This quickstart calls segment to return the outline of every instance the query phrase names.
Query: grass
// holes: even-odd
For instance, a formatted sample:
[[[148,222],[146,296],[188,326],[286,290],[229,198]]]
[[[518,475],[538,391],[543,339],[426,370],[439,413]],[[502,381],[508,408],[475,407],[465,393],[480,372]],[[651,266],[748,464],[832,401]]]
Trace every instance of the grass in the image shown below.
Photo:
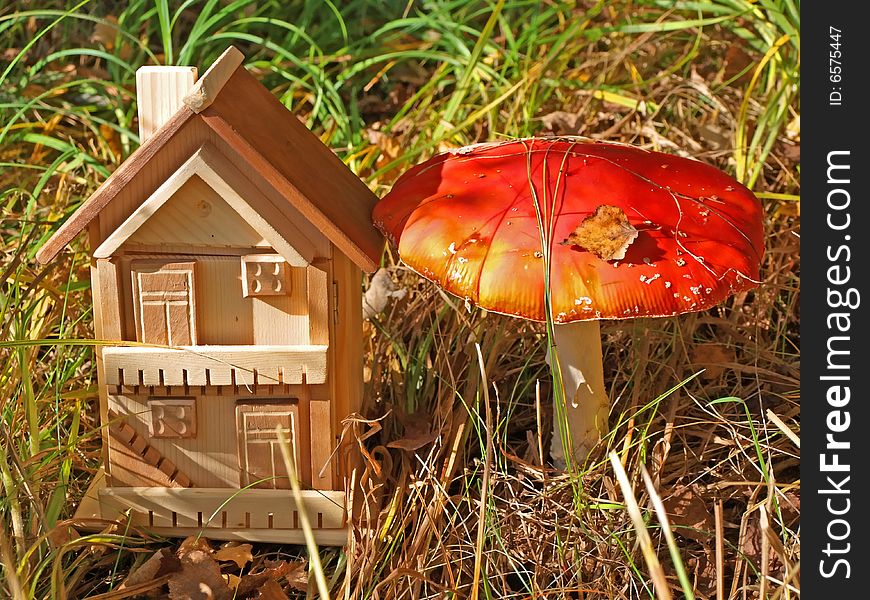
[[[761,197],[767,212],[767,253],[760,287],[708,312],[671,319],[603,323],[605,369],[612,395],[611,434],[580,475],[572,476],[543,467],[552,417],[543,327],[465,308],[408,272],[389,251],[383,263],[410,294],[366,326],[366,404],[361,418],[347,425],[369,452],[360,483],[382,508],[348,548],[319,550],[331,597],[644,598],[666,585],[671,594],[710,598],[793,598],[799,596],[799,449],[783,427],[799,435],[798,237],[799,217],[799,4],[790,0],[640,1],[562,3],[525,0],[288,2],[136,0],[124,3],[47,1],[6,3],[0,12],[0,231],[0,392],[0,593],[13,598],[124,597],[117,588],[141,557],[177,543],[122,529],[79,538],[67,522],[101,458],[92,345],[73,341],[92,339],[86,247],[80,239],[55,264],[40,268],[32,257],[56,226],[138,146],[133,75],[141,64],[208,64],[230,43],[244,50],[248,68],[382,196],[402,170],[440,150],[483,140],[550,134],[617,140],[699,158],[733,174]],[[623,469],[659,564],[647,561],[638,543],[642,529],[625,510],[629,494],[615,482]],[[388,446],[426,422],[436,439],[414,452]],[[256,556],[306,555],[305,548],[262,546]]]

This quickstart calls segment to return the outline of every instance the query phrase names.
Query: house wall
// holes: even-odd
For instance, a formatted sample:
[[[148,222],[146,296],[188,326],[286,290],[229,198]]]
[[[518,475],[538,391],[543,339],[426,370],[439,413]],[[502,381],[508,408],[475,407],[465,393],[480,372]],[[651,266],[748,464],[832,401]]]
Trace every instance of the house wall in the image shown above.
[[[241,275],[241,257],[237,255],[223,256],[195,254],[165,254],[144,253],[140,254],[126,254],[118,258],[124,321],[123,325],[124,339],[139,342],[136,332],[136,320],[131,273],[136,261],[161,260],[196,261],[194,282],[195,286],[197,345],[302,345],[309,344],[308,285],[306,269],[287,267],[290,295],[254,297],[243,298]],[[262,253],[262,248],[251,252]]]
[[[305,305],[311,316],[294,314],[293,300],[277,309],[274,297],[266,310],[278,311],[284,321],[284,343],[319,343],[327,346],[327,383],[315,385],[283,386],[231,386],[200,388],[117,388],[107,390],[104,402],[107,423],[120,414],[150,446],[187,476],[195,487],[238,487],[240,482],[236,418],[236,402],[253,398],[298,398],[302,407],[299,435],[303,453],[300,468],[304,486],[316,489],[334,489],[348,471],[347,452],[352,446],[349,436],[338,453],[334,452],[341,435],[343,418],[359,410],[362,398],[361,271],[337,249],[332,261],[323,259],[291,276],[294,289],[307,292],[313,286],[326,289]],[[200,343],[223,344],[253,344],[254,310],[250,298],[241,298],[241,292],[229,294],[226,289],[241,290],[240,258],[236,256],[198,257],[197,304]],[[129,340],[135,337],[129,264],[135,259],[189,260],[189,255],[146,254],[127,254],[97,261],[94,271],[94,285],[103,291],[99,303],[101,330]],[[197,435],[189,439],[163,439],[150,437],[148,398],[191,397],[195,399]],[[113,486],[173,485],[166,475],[110,435],[106,441],[110,450],[109,471]],[[212,319],[201,314],[207,302]],[[279,330],[272,321],[273,340]],[[106,380],[100,365],[100,380]]]
[[[154,452],[149,461],[147,449],[143,460],[141,449],[135,449],[112,432],[109,437],[110,453],[109,473],[113,486],[172,486],[170,478],[155,465],[160,461],[167,459],[197,488],[239,488],[241,483],[240,472],[237,404],[251,402],[267,404],[293,399],[297,420],[293,423],[300,482],[306,487],[310,487],[312,466],[308,450],[311,429],[309,404],[304,386],[289,386],[279,393],[228,387],[224,389],[212,388],[191,390],[185,395],[182,390],[174,390],[170,393],[143,394],[139,393],[107,394],[110,417],[109,431],[113,432],[112,420],[124,420]],[[188,437],[160,437],[151,435],[152,407],[149,401],[174,400],[190,398],[194,403],[195,434]],[[276,487],[287,488],[289,483],[282,481]]]

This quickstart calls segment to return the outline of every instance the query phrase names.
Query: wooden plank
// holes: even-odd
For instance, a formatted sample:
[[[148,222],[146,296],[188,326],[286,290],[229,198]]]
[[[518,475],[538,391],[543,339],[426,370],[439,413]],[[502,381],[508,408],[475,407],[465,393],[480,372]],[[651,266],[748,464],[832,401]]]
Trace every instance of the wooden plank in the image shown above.
[[[229,46],[209,68],[203,76],[183,99],[184,104],[197,113],[209,107],[216,98],[231,76],[242,64],[245,56],[234,46]]]
[[[325,259],[319,259],[313,264],[308,266],[306,270],[307,278],[307,291],[309,335],[308,344],[327,345],[329,341],[329,320],[330,316],[329,305],[329,289],[327,269],[329,260]]]
[[[122,300],[123,296],[118,268],[119,259],[96,259],[96,279],[93,285],[95,313],[95,321],[99,321],[100,332],[98,338],[104,340],[123,340],[123,316],[124,312]]]
[[[330,402],[316,401],[309,403],[310,421],[311,488],[321,490],[333,490],[333,474],[334,468],[333,464],[329,464],[334,447],[335,441]]]
[[[253,343],[257,345],[284,345],[309,344],[308,330],[309,326],[308,305],[306,294],[307,283],[306,278],[306,269],[292,267],[287,269],[287,288],[290,293],[282,295],[252,297],[248,299],[251,306],[253,322]]]
[[[183,370],[179,371],[176,366],[183,365],[188,371],[188,383],[192,370],[204,369],[210,385],[232,385],[233,381],[253,383],[253,369],[264,372],[259,382],[266,385],[266,374],[271,369],[279,369],[281,374],[279,380],[285,384],[300,384],[304,380],[313,383],[326,383],[327,346],[288,345],[284,346],[193,346],[182,348],[122,347],[104,347],[103,352],[107,385],[139,385],[140,371],[145,379],[141,385],[184,385]],[[171,380],[174,376],[179,377],[179,381]]]
[[[109,203],[137,177],[143,169],[173,136],[182,129],[195,114],[186,107],[181,107],[165,125],[141,145],[73,214],[37,252],[36,257],[41,264],[48,263],[77,235],[94,220]]]
[[[99,261],[92,260],[90,269],[94,320],[94,328],[96,339],[123,339],[122,295],[117,282],[118,273],[117,266],[108,261],[101,266]],[[97,371],[100,423],[106,424],[108,412],[108,389],[102,352],[103,345],[97,345],[94,351]],[[102,465],[108,465],[109,441],[107,428],[102,427],[100,433],[103,442],[101,451]],[[89,226],[89,236],[93,238],[99,227],[99,218]]]
[[[136,70],[136,85],[140,141],[144,142],[163,126],[184,104],[183,99],[192,89],[196,80],[197,72],[196,67],[172,66],[143,66]]]
[[[299,525],[286,517],[296,511],[304,511],[315,529],[342,529],[346,524],[344,491],[302,491],[303,506],[296,505],[290,490],[263,489],[175,488],[140,487],[107,487],[98,491],[102,513],[121,513],[129,509],[144,515],[151,515],[155,526],[171,526],[173,521],[180,526],[202,526],[206,537],[212,538],[218,530],[235,529],[251,529],[254,522],[268,526],[268,514],[273,514],[273,531],[298,529]]]
[[[294,544],[305,544],[304,533],[298,526],[298,511],[291,505],[277,511],[268,506],[261,510],[249,511],[252,528],[227,529],[216,526],[209,527],[207,537],[211,539]],[[73,518],[73,525],[81,532],[99,532],[105,528],[105,520],[122,520],[129,504],[115,499],[119,487],[108,493],[100,493],[107,488],[106,473],[99,469],[78,507]],[[147,529],[157,535],[169,537],[185,537],[203,534],[203,527],[212,513],[202,511],[202,504],[192,501],[192,510],[176,512],[176,527],[166,528],[149,526],[147,513],[133,511],[132,523]],[[345,527],[314,530],[315,540],[319,545],[343,546],[347,544],[349,531]],[[329,502],[342,506],[345,500],[338,494],[327,496]],[[212,525],[219,525],[222,517],[218,513]],[[307,496],[317,492],[302,491],[307,503]],[[233,490],[221,490],[225,495],[231,494]],[[124,496],[123,489],[120,495]]]
[[[241,258],[233,256],[196,256],[197,266],[197,289],[201,298],[206,299],[198,304],[198,331],[201,344],[214,345],[253,345],[253,319],[251,302],[242,296],[240,280],[241,272]],[[190,385],[205,385],[198,380]],[[187,369],[194,367],[186,364]]]
[[[363,391],[362,280],[361,271],[349,258],[336,249],[333,253],[333,278],[337,285],[337,322],[334,326],[334,368],[345,376],[333,378],[333,425],[336,436],[341,430],[341,421],[349,415],[361,411]],[[337,468],[341,477],[347,477],[353,460],[348,464],[348,452],[354,449],[346,441],[344,446],[337,452],[338,463]]]

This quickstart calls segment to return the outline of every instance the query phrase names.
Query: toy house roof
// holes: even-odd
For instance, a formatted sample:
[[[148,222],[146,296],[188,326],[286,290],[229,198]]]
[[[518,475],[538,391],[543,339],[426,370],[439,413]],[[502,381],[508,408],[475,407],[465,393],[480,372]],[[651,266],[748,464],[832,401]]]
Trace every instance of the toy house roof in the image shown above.
[[[39,250],[36,257],[41,263],[48,263],[77,235],[97,218],[102,242],[137,216],[133,214],[169,180],[202,154],[203,149],[232,163],[269,199],[269,213],[260,216],[280,233],[290,225],[275,221],[291,221],[293,215],[301,215],[317,228],[341,251],[362,269],[370,272],[376,269],[383,247],[383,238],[372,224],[370,215],[377,198],[349,168],[242,66],[243,55],[231,46],[195,84],[176,113],[133,153],[73,214]]]

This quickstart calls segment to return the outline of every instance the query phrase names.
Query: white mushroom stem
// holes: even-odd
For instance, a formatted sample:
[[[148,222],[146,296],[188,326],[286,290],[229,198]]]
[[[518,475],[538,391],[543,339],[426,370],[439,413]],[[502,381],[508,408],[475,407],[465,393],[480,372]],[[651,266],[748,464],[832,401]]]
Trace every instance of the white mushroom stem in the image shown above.
[[[562,467],[566,465],[562,431],[566,424],[575,464],[581,464],[608,429],[609,399],[604,383],[600,329],[597,319],[554,325],[554,338],[565,394],[565,408],[558,407],[559,395],[554,394],[554,411],[551,456],[557,466]],[[547,360],[553,370],[557,368],[548,353]]]

